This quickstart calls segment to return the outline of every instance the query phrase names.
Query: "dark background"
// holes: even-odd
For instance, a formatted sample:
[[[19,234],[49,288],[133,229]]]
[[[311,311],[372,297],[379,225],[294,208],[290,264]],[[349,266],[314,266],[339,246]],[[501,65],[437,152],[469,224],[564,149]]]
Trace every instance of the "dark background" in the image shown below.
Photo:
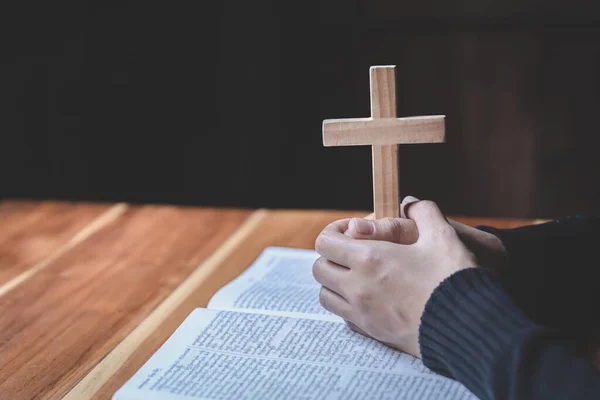
[[[254,0],[198,1],[165,2],[3,2],[0,13],[3,17],[0,57],[0,197],[73,199],[254,207],[368,209],[372,207],[370,156],[369,147],[322,148],[321,125],[322,119],[369,116],[368,69],[370,65],[397,64],[398,116],[446,114],[448,144],[402,146],[400,154],[400,192],[437,200],[447,213],[485,216],[548,217],[598,209],[600,188],[597,177],[600,170],[598,116],[600,112],[600,14],[592,1],[476,0],[450,1],[347,0],[299,1]]]

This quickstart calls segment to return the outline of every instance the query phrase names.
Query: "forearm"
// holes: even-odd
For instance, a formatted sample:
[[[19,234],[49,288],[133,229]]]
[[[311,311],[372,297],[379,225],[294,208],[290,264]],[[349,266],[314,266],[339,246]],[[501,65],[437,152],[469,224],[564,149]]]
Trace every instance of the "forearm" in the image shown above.
[[[600,374],[592,365],[577,356],[569,347],[569,340],[546,328],[532,322],[513,304],[509,296],[504,292],[487,271],[480,269],[470,269],[456,273],[441,284],[433,293],[423,315],[419,334],[421,351],[425,365],[434,370],[458,380],[481,399],[532,399],[560,398],[595,399],[600,398]]]

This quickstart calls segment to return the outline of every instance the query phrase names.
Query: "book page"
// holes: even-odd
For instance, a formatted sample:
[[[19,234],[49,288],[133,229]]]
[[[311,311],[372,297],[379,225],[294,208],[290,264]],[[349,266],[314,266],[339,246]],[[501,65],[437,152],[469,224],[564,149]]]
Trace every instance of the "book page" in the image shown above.
[[[327,321],[215,310],[197,309],[184,322],[173,335],[128,382],[114,395],[113,400],[222,399],[305,399],[344,400],[361,399],[477,400],[461,384],[431,372],[417,359],[353,332],[343,324]]]
[[[250,267],[234,280],[219,290],[212,298],[206,308],[212,309],[229,310],[244,312],[257,312],[265,314],[308,318],[344,322],[341,318],[324,309],[319,302],[320,285],[314,279],[312,275],[312,267],[314,262],[319,256],[316,251],[274,247],[266,248]]]

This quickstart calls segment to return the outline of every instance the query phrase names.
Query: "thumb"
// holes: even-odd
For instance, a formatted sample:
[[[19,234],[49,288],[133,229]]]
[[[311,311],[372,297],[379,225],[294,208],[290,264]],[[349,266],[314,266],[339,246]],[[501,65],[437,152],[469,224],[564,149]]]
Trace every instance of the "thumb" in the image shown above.
[[[431,201],[416,201],[406,205],[405,204],[404,211],[407,217],[414,221],[420,233],[425,234],[437,229],[442,226],[448,225],[448,222],[435,202]]]
[[[375,220],[371,220],[356,218],[352,218],[349,223],[348,232],[351,237],[356,239],[380,240],[407,245],[415,243],[419,237],[417,227],[414,221],[408,219],[394,218],[386,218]]]

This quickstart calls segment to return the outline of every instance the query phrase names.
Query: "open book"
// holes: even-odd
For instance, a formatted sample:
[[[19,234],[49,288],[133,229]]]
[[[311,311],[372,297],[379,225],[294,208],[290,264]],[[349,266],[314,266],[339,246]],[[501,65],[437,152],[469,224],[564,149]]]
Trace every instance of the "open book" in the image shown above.
[[[195,399],[395,399],[476,399],[473,395],[459,383],[431,372],[417,359],[350,330],[341,319],[322,308],[318,300],[320,287],[312,276],[312,265],[318,256],[314,251],[268,247],[246,271],[215,294],[207,307],[194,310],[164,344],[128,382],[115,393],[113,400]]]

